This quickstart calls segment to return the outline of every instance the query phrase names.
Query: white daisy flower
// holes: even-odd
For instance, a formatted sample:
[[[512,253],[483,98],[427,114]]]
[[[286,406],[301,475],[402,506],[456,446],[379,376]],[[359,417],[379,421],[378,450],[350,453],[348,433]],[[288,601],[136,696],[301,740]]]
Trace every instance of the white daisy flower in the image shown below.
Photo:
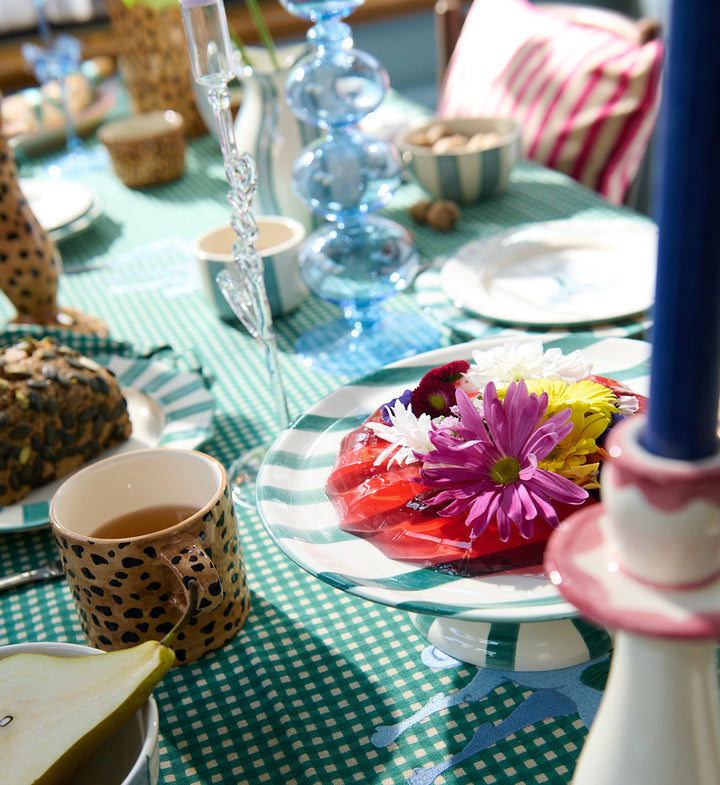
[[[399,401],[392,407],[388,407],[387,412],[392,425],[370,421],[368,425],[379,438],[383,439],[389,443],[388,447],[376,458],[374,465],[378,465],[389,457],[388,466],[395,462],[399,465],[417,462],[413,451],[426,452],[433,448],[428,436],[431,426],[431,416],[426,413],[421,414],[419,418],[412,412],[410,403],[406,406]]]
[[[626,416],[633,414],[639,410],[639,404],[637,398],[632,395],[622,395],[617,397],[615,404],[621,414]]]
[[[590,374],[592,366],[586,363],[580,351],[575,351],[568,355],[563,355],[559,349],[553,348],[543,351],[543,344],[539,342],[519,342],[507,344],[487,351],[474,350],[473,361],[460,384],[463,389],[481,392],[489,381],[493,381],[499,387],[507,385],[514,381],[543,378],[574,383]]]

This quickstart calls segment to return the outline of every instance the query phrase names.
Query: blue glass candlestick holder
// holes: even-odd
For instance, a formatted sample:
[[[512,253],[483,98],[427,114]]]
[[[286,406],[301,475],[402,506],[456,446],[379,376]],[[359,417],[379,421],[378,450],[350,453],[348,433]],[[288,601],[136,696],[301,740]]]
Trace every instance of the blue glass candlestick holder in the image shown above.
[[[295,348],[305,364],[330,373],[355,376],[439,345],[439,329],[418,314],[387,312],[382,303],[410,285],[419,268],[419,257],[412,238],[404,227],[375,213],[388,204],[402,180],[402,162],[396,148],[386,140],[364,134],[356,125],[380,105],[388,89],[388,74],[373,56],[354,49],[351,28],[342,20],[365,0],[280,0],[288,11],[314,23],[307,33],[309,51],[291,68],[286,85],[287,102],[301,121],[319,127],[325,134],[305,149],[294,166],[293,185],[295,195],[325,221],[308,237],[299,256],[300,273],[313,294],[341,308],[343,317],[311,330],[299,338]]]
[[[57,82],[60,92],[59,107],[62,113],[66,140],[66,152],[49,164],[47,172],[50,177],[73,176],[80,176],[92,169],[105,168],[108,163],[106,150],[99,148],[92,154],[85,150],[77,132],[71,112],[68,85],[68,77],[81,71],[82,53],[81,41],[64,33],[53,38],[51,34],[45,11],[45,0],[32,0],[38,14],[38,28],[42,45],[24,43],[21,47],[21,52],[24,62],[32,71],[38,82],[44,87],[53,82]]]

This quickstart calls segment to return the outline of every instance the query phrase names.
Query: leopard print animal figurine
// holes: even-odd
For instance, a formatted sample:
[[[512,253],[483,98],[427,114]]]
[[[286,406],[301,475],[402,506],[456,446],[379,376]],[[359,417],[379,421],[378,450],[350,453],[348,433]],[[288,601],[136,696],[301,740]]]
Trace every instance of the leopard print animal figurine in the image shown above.
[[[57,299],[60,257],[51,238],[39,223],[21,190],[14,156],[3,129],[0,124],[0,288],[18,312],[11,322],[34,324],[96,334],[103,336],[109,334],[106,325],[96,317],[83,314],[73,309],[59,307]]]

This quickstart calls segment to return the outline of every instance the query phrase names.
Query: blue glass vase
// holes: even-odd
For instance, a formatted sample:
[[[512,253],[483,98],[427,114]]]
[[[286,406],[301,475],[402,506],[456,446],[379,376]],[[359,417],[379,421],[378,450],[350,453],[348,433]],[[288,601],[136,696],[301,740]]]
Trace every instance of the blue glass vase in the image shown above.
[[[402,226],[375,213],[388,204],[402,180],[402,160],[390,142],[364,134],[356,125],[380,105],[388,89],[388,74],[373,56],[354,49],[351,28],[342,20],[365,0],[280,0],[288,11],[315,24],[307,32],[309,51],[291,67],[286,84],[286,100],[300,121],[316,126],[325,134],[303,150],[293,170],[293,192],[310,210],[325,221],[308,237],[299,257],[300,272],[309,289],[320,298],[341,308],[343,317],[313,329],[299,338],[295,348],[305,364],[330,373],[355,376],[439,345],[439,329],[417,314],[386,312],[382,303],[410,285],[419,268],[419,257],[410,234]]]

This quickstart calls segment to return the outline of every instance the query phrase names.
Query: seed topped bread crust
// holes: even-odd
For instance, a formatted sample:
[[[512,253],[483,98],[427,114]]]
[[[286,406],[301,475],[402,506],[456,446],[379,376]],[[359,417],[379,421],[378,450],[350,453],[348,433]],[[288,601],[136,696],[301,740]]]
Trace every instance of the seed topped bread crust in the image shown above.
[[[19,501],[32,490],[77,469],[108,448],[128,440],[132,430],[126,403],[114,373],[81,353],[50,338],[37,339],[29,338],[0,350],[0,507]]]

